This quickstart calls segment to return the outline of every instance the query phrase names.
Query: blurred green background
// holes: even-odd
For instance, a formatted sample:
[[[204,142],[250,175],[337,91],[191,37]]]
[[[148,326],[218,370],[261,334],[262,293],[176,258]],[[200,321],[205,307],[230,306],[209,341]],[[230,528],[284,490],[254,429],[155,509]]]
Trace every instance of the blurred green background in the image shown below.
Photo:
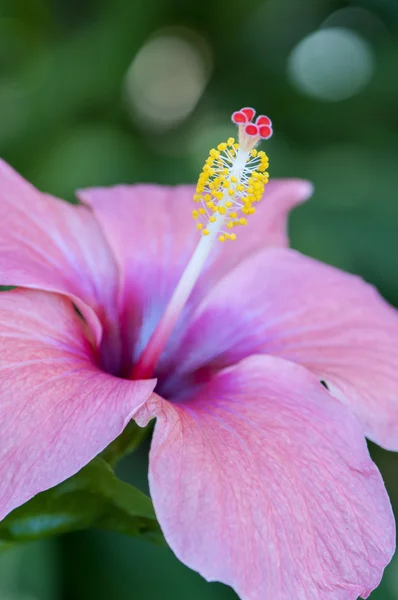
[[[273,118],[275,135],[267,145],[273,177],[305,176],[316,184],[314,200],[294,212],[291,221],[292,244],[302,251],[360,275],[375,283],[388,300],[398,306],[398,0],[250,0],[84,0],[0,0],[0,154],[41,189],[71,200],[76,187],[143,181],[173,183],[194,182],[210,147],[234,133],[230,113],[250,104]],[[89,532],[17,547],[0,555],[0,600],[187,600],[231,600],[237,596],[223,585],[209,584],[177,562],[170,551],[116,534]],[[393,503],[398,513],[398,457],[373,447],[372,452],[382,471]],[[120,475],[146,490],[146,447],[121,465]],[[381,587],[371,596],[372,600],[398,599],[398,558],[386,571]]]

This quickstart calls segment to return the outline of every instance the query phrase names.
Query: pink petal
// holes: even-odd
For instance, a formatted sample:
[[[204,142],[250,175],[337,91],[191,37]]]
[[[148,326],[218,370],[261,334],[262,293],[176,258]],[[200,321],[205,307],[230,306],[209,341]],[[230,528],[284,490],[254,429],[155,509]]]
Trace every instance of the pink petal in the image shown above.
[[[0,160],[0,285],[13,285],[37,288],[64,293],[71,297],[94,326],[99,338],[99,326],[97,316],[101,318],[104,308],[109,314],[115,311],[118,274],[116,265],[102,233],[90,210],[83,206],[74,206],[45,194],[41,193],[21,177],[9,166]]]
[[[379,583],[384,569],[393,555],[395,532],[392,510],[379,472],[370,459],[360,426],[343,405],[333,398],[306,369],[275,357],[257,356],[248,359],[214,377],[197,396],[185,404],[171,404],[155,395],[136,416],[142,425],[154,414],[157,418],[150,456],[150,486],[156,512],[166,538],[178,558],[209,580],[217,580],[232,586],[243,600],[356,600],[359,595],[366,598]]]
[[[77,472],[120,434],[137,409],[144,404],[154,387],[154,380],[132,382],[116,378],[101,372],[96,365],[94,353],[84,334],[84,325],[69,300],[60,296],[32,290],[14,290],[0,294],[0,414],[1,428],[0,451],[0,518],[38,493],[57,484]]]
[[[171,294],[199,239],[192,217],[194,187],[190,186],[169,187],[150,185],[136,185],[89,189],[78,192],[79,198],[91,206],[102,227],[117,258],[125,280],[124,297],[124,311],[131,331],[141,329],[139,339],[132,339],[130,344],[136,346],[136,358],[141,353],[162,313]],[[260,204],[255,217],[247,228],[242,227],[239,233],[239,244],[218,244],[212,253],[212,261],[190,300],[190,309],[209,286],[255,250],[267,246],[288,245],[286,232],[287,216],[291,208],[307,199],[313,189],[308,182],[297,180],[274,180],[267,185],[264,197]]]
[[[306,366],[320,379],[325,381],[333,394],[348,404],[362,423],[367,436],[388,448],[398,450],[398,313],[383,300],[374,288],[358,278],[289,250],[277,249],[259,253],[240,265],[216,285],[200,306],[181,344],[180,352],[175,355],[173,364],[185,371],[194,371],[209,363],[213,369],[232,364],[250,354],[262,352],[279,356]],[[163,364],[163,369],[170,370],[174,368],[170,361]]]

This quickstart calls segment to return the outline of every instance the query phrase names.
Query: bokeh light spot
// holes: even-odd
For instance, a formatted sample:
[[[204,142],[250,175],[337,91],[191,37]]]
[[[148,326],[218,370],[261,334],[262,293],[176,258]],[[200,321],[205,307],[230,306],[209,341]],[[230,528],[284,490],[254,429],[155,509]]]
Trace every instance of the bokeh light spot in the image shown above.
[[[326,101],[338,101],[346,99],[361,91],[370,81],[375,69],[375,61],[372,48],[368,42],[358,34],[348,29],[342,28],[331,28],[320,30],[304,38],[291,52],[288,62],[288,71],[292,82],[298,90],[307,95]]]
[[[147,41],[135,57],[128,71],[126,78],[126,88],[127,98],[136,119],[152,130],[165,130],[184,120],[193,110],[198,102],[206,86],[210,72],[210,63],[208,52],[204,51],[205,45],[202,39],[194,34],[181,36],[176,32],[170,32],[159,34]]]

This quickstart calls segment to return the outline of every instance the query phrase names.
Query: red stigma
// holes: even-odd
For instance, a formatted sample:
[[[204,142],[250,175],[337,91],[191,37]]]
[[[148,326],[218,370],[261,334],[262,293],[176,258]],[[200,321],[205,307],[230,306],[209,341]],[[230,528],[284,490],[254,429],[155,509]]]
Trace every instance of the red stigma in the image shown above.
[[[237,111],[232,114],[232,121],[238,125],[245,125],[244,130],[247,135],[251,137],[256,136],[260,137],[262,139],[268,139],[273,135],[272,123],[271,119],[264,115],[259,115],[254,123],[252,122],[255,115],[255,110],[249,107],[245,107]]]
[[[262,116],[257,117],[256,121],[256,125],[260,126],[265,125],[272,127],[272,123],[268,116],[260,115]]]
[[[250,136],[258,136],[259,134],[259,130],[257,126],[258,125],[252,124],[254,123],[250,123],[245,126],[245,133]]]
[[[244,108],[243,108],[238,111],[234,112],[232,116],[232,121],[236,124],[241,124],[250,123],[254,117],[255,115],[255,111],[253,108],[248,107]]]

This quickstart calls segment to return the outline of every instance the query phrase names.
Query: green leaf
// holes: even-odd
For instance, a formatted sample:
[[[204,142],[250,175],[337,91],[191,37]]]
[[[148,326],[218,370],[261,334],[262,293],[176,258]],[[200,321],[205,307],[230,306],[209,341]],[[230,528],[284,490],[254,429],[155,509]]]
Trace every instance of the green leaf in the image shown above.
[[[131,536],[142,537],[154,543],[163,543],[163,537],[154,512],[150,498],[134,487],[118,479],[108,464],[101,458],[97,457],[73,477],[53,488],[39,494],[22,506],[17,508],[0,523],[0,548],[14,542],[33,540],[58,534],[92,527],[117,531]]]
[[[122,433],[101,453],[101,457],[110,465],[113,467],[125,456],[136,450],[149,434],[152,429],[152,423],[145,427],[138,426],[132,419]]]

